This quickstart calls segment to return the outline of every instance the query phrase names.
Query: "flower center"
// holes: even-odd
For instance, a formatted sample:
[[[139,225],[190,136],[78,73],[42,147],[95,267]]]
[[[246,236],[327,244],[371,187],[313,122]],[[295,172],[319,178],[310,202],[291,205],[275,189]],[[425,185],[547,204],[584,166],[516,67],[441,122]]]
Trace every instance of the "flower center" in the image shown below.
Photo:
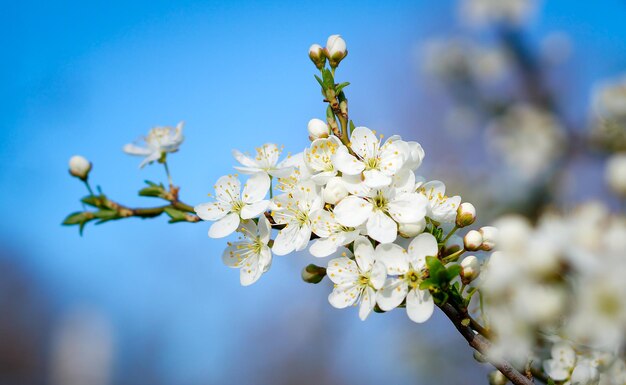
[[[381,191],[378,191],[376,195],[372,199],[371,197],[371,201],[373,204],[375,209],[386,211],[388,203],[388,201]]]
[[[380,162],[378,158],[376,157],[372,157],[374,158],[369,158],[364,161],[365,166],[365,170],[369,170],[378,169],[380,164]]]
[[[410,269],[404,276],[409,286],[413,289],[417,289],[422,280],[420,272],[412,269]]]
[[[359,285],[362,286],[369,286],[370,282],[370,273],[368,272],[369,273],[362,274],[359,276],[358,281]]]
[[[245,204],[240,200],[233,200],[231,208],[232,212],[239,213],[240,213]]]

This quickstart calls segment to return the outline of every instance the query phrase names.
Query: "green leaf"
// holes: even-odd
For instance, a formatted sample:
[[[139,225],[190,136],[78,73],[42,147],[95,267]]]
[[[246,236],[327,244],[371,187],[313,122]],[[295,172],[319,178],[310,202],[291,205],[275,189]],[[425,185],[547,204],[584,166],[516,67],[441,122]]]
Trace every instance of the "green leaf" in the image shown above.
[[[73,213],[68,215],[63,222],[62,225],[76,225],[81,223],[87,220],[86,216],[84,212],[75,212]]]
[[[171,218],[169,222],[170,223],[174,223],[184,221],[186,221],[186,213],[182,211],[176,209],[172,207],[166,207],[164,210],[167,215]]]
[[[445,268],[441,261],[435,256],[427,256],[426,259],[426,264],[430,273],[431,278],[432,277],[437,277],[441,271],[445,272]]]
[[[356,127],[355,126],[354,122],[351,119],[349,122],[349,133],[352,134],[352,133]]]
[[[351,84],[348,82],[344,82],[337,85],[336,85],[335,89],[336,93],[340,93],[343,89],[349,85]]]
[[[322,73],[323,85],[324,89],[330,89],[334,90],[334,86],[335,84],[333,76],[331,71],[327,69],[324,69]]]
[[[556,385],[553,379],[549,378],[548,379],[547,385]]]
[[[102,209],[98,211],[93,213],[94,217],[100,219],[99,223],[101,223],[105,221],[119,218],[119,213],[115,210],[106,209]]]
[[[102,204],[103,200],[101,197],[97,196],[90,195],[85,197],[81,199],[81,203],[82,202],[88,205],[99,208]]]
[[[141,196],[152,197],[162,197],[165,192],[164,188],[160,186],[149,186],[151,187],[146,187],[140,190],[138,194]]]
[[[453,265],[449,267],[448,267],[446,271],[447,278],[448,282],[452,280],[458,276],[460,274],[461,270],[461,266],[459,265]]]
[[[318,82],[322,88],[324,88],[324,84],[322,80],[323,79],[321,79],[316,75],[314,75],[315,78]]]

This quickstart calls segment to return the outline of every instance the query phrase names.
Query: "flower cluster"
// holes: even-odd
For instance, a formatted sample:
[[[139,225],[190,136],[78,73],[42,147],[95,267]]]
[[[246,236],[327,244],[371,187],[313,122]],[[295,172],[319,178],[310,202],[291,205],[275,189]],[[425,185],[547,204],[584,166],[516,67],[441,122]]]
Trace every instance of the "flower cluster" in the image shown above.
[[[626,282],[623,278],[626,273],[626,217],[609,214],[608,208],[599,203],[590,203],[580,207],[570,215],[563,216],[553,213],[544,214],[535,228],[523,217],[504,217],[498,223],[498,250],[492,254],[482,273],[479,286],[484,298],[489,324],[494,334],[494,345],[491,353],[496,357],[519,361],[534,357],[536,362],[542,362],[547,375],[555,381],[570,381],[574,384],[597,384],[603,377],[606,384],[622,384],[626,373],[623,359],[619,354],[626,340]],[[552,347],[551,355],[547,358],[543,353],[546,347]],[[617,378],[622,378],[617,382],[610,382]]]
[[[246,286],[256,281],[271,265],[272,255],[283,255],[307,249],[317,258],[332,257],[327,266],[326,273],[335,286],[329,297],[330,304],[338,308],[360,303],[359,316],[364,320],[377,305],[385,312],[405,303],[409,317],[416,322],[425,322],[433,312],[434,303],[428,289],[419,288],[427,276],[426,256],[438,257],[440,246],[446,246],[432,233],[441,226],[453,226],[457,218],[470,225],[475,217],[474,208],[466,203],[460,211],[461,198],[445,196],[445,185],[438,181],[427,182],[414,174],[424,158],[424,151],[417,142],[404,141],[397,135],[384,140],[368,127],[355,127],[345,145],[338,137],[331,135],[314,140],[303,152],[281,159],[281,149],[275,144],[266,144],[258,148],[254,156],[233,151],[234,158],[241,164],[235,169],[250,175],[242,188],[237,174],[220,177],[215,186],[215,201],[198,205],[194,208],[200,218],[214,222],[208,231],[211,238],[223,238],[237,231],[240,240],[229,244],[223,255],[224,264],[241,270],[241,283]],[[270,192],[273,178],[277,183],[277,196]]]
[[[226,265],[240,269],[241,285],[253,284],[270,268],[273,254],[279,256],[308,249],[317,258],[330,258],[325,268],[308,268],[308,280],[318,282],[325,275],[335,284],[328,301],[337,309],[358,304],[360,318],[365,319],[373,310],[388,311],[400,306],[405,307],[411,320],[422,323],[430,318],[435,306],[433,295],[437,288],[463,278],[468,283],[477,276],[478,265],[470,258],[463,267],[456,264],[462,242],[452,235],[457,229],[472,224],[476,215],[473,205],[466,203],[462,205],[460,196],[447,196],[444,183],[437,181],[428,181],[415,174],[426,154],[419,143],[405,140],[396,135],[386,139],[369,128],[343,125],[341,131],[331,128],[335,115],[343,122],[341,104],[335,109],[330,105],[332,119],[313,119],[307,124],[311,144],[301,152],[281,159],[282,149],[271,142],[260,147],[251,156],[234,149],[233,155],[238,164],[235,169],[249,176],[243,187],[238,175],[222,176],[215,184],[215,201],[195,206],[195,211],[202,220],[214,221],[209,230],[209,237],[222,238],[237,232],[239,240],[228,244],[222,258]],[[327,57],[333,70],[345,56],[345,42],[336,34],[329,38],[326,49],[313,45],[309,56],[322,73],[324,80],[319,79],[325,95],[334,94],[345,102],[340,86],[327,82],[334,74],[322,68]]]

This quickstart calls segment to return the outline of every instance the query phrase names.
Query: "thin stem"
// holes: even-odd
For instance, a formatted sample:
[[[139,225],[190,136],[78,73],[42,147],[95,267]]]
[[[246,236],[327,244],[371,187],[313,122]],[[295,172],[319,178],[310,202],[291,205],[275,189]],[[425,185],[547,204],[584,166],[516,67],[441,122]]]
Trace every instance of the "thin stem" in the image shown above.
[[[445,257],[442,261],[444,264],[449,262],[453,262],[457,261],[460,256],[467,250],[464,249],[463,249],[456,251],[456,252]]]
[[[83,179],[85,186],[86,184],[86,188],[87,188],[90,195],[90,196],[94,196],[93,190],[92,189],[87,179],[85,179],[84,181]]]
[[[170,188],[170,189],[174,186],[173,182],[169,169],[167,162],[168,161],[164,161],[163,163],[168,180],[168,181]]]
[[[451,320],[455,327],[466,340],[470,346],[482,354],[488,357],[487,353],[491,345],[489,341],[479,334],[476,334],[470,327],[463,324],[464,318],[458,310],[454,306],[448,303],[439,306],[446,316]],[[511,364],[503,360],[498,361],[490,361],[490,363],[515,385],[534,385],[534,383],[523,374],[514,368]]]
[[[452,235],[457,231],[459,227],[456,224],[453,228],[441,242],[441,243],[445,245],[445,244]]]

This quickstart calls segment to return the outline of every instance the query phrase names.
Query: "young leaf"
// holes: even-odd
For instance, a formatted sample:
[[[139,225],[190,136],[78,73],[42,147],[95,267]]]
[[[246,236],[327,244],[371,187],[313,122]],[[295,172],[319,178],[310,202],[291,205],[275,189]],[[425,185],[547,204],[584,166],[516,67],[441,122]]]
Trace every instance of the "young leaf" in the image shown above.
[[[177,222],[186,221],[186,213],[183,212],[172,207],[166,207],[164,210],[166,214],[170,217],[169,223],[175,223]]]
[[[336,93],[340,93],[343,89],[349,85],[351,84],[348,82],[343,82],[345,83],[341,83],[337,85],[336,85],[335,89]]]

